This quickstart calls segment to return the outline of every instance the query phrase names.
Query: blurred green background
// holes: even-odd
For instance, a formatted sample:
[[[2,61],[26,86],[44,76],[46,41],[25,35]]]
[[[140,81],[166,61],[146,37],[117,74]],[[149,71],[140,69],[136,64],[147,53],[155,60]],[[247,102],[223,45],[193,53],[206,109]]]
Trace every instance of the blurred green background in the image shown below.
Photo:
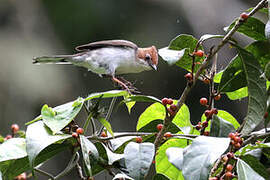
[[[24,124],[40,114],[41,107],[45,103],[52,107],[75,99],[79,96],[85,97],[89,93],[114,89],[113,83],[109,79],[101,78],[85,69],[67,65],[33,65],[31,59],[35,56],[61,54],[71,54],[75,52],[73,48],[79,45],[99,40],[118,39],[124,39],[132,41],[142,47],[154,45],[158,48],[166,47],[172,38],[182,33],[191,34],[198,38],[204,34],[223,34],[223,26],[226,26],[243,11],[252,6],[256,5],[258,1],[222,0],[166,0],[138,0],[134,1],[122,0],[115,1],[93,0],[59,0],[55,1],[43,0],[0,0],[0,119],[1,123],[0,132],[3,136],[10,133],[11,124],[16,123],[20,125],[21,129],[27,129]],[[160,58],[157,72],[152,71],[136,74],[126,75],[125,78],[132,82],[136,82],[135,85],[143,94],[155,96],[159,98],[168,97],[178,99],[185,86],[184,70],[174,66],[169,66]],[[130,116],[124,106],[120,106],[117,110],[113,112],[112,123],[114,131],[134,131],[139,114],[150,104],[136,104]],[[202,83],[198,83],[191,93],[186,102],[190,109],[192,122],[197,122],[205,109],[199,105],[199,99],[208,94],[208,87]],[[219,103],[217,101],[217,107],[228,111],[239,119],[243,119],[245,113],[240,106],[245,104],[246,100],[231,102],[224,95]],[[44,169],[55,174],[65,167],[69,157],[68,152],[64,152],[44,165]],[[234,51],[226,47],[219,55],[219,68],[224,67],[234,55]],[[103,174],[94,179],[112,179],[109,175]],[[62,179],[77,178],[76,171]],[[38,179],[47,179],[40,175]],[[244,45],[247,40],[241,40]],[[79,124],[82,119],[78,119]]]

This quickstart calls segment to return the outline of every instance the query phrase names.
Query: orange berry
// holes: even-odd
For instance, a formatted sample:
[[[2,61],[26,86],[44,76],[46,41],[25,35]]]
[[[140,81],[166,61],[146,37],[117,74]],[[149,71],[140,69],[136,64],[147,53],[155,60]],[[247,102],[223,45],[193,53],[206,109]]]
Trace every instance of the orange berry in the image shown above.
[[[206,106],[208,102],[207,98],[204,97],[200,99],[200,104],[204,106]]]
[[[77,138],[78,136],[79,135],[75,132],[73,132],[72,135],[73,138]]]
[[[221,94],[219,94],[214,97],[214,98],[216,101],[220,100],[221,96]]]
[[[178,109],[176,105],[175,104],[171,104],[170,107],[170,108],[172,111],[176,111]]]
[[[226,170],[231,172],[233,168],[234,167],[230,164],[229,163],[226,167]]]
[[[239,149],[241,146],[241,144],[239,143],[237,143],[233,146],[237,149]]]
[[[173,100],[172,99],[168,99],[167,104],[172,105],[173,104]]]
[[[240,15],[241,19],[245,20],[250,16],[246,13],[244,12]]]
[[[142,141],[142,137],[136,137],[136,141],[137,143],[141,143]]]
[[[232,176],[232,172],[229,171],[225,173],[225,175],[227,178],[231,178]]]
[[[84,133],[84,129],[82,128],[77,128],[76,131],[77,134],[83,134]]]
[[[197,51],[193,54],[200,57],[203,57],[204,53],[204,51],[200,50]]]
[[[189,81],[191,81],[193,77],[194,76],[190,73],[187,73],[185,76],[185,78]]]
[[[172,137],[172,136],[171,132],[166,132],[164,135],[164,137],[168,138]]]
[[[157,127],[158,132],[159,131],[163,128],[163,124],[158,124]]]
[[[101,137],[107,137],[107,135],[104,131],[101,133]]]
[[[212,111],[208,110],[204,110],[206,111],[204,113],[207,118],[210,119],[212,118],[212,113],[213,115]]]
[[[206,78],[202,81],[206,84],[210,84],[210,80],[207,78]]]
[[[18,132],[19,130],[19,126],[16,124],[12,124],[11,129],[14,134]]]
[[[168,98],[163,98],[162,101],[162,103],[165,107],[168,103],[169,98],[168,100]]]

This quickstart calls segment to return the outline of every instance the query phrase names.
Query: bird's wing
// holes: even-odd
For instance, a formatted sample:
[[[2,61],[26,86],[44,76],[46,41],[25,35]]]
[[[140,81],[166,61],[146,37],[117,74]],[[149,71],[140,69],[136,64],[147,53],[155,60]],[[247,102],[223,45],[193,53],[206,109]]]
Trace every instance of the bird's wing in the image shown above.
[[[91,50],[95,49],[109,46],[122,47],[127,47],[132,48],[136,50],[138,48],[137,45],[132,42],[125,40],[106,40],[104,41],[100,41],[87,44],[79,46],[78,45],[75,49],[78,51],[84,51]]]

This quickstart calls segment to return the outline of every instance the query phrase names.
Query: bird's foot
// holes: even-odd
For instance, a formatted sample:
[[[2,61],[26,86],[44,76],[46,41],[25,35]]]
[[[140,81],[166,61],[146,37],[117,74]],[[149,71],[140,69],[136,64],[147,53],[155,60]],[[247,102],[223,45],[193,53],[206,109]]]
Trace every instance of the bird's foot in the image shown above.
[[[128,81],[123,78],[120,78],[112,77],[112,81],[116,82],[116,83],[122,87],[123,89],[128,91],[130,93],[128,94],[136,93],[140,93],[137,89],[132,83]]]

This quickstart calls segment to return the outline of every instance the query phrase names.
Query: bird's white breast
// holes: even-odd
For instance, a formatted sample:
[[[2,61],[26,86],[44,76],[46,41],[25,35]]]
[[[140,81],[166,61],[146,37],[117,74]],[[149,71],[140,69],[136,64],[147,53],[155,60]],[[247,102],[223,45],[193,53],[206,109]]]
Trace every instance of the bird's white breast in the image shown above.
[[[140,72],[144,70],[150,70],[146,63],[145,62],[141,62],[141,60],[137,59],[135,49],[130,48],[116,47],[103,47],[105,48],[100,48],[93,50],[91,50],[80,56],[74,57],[72,63],[87,68],[91,71],[98,74],[111,74],[109,75],[119,74],[136,73]]]

